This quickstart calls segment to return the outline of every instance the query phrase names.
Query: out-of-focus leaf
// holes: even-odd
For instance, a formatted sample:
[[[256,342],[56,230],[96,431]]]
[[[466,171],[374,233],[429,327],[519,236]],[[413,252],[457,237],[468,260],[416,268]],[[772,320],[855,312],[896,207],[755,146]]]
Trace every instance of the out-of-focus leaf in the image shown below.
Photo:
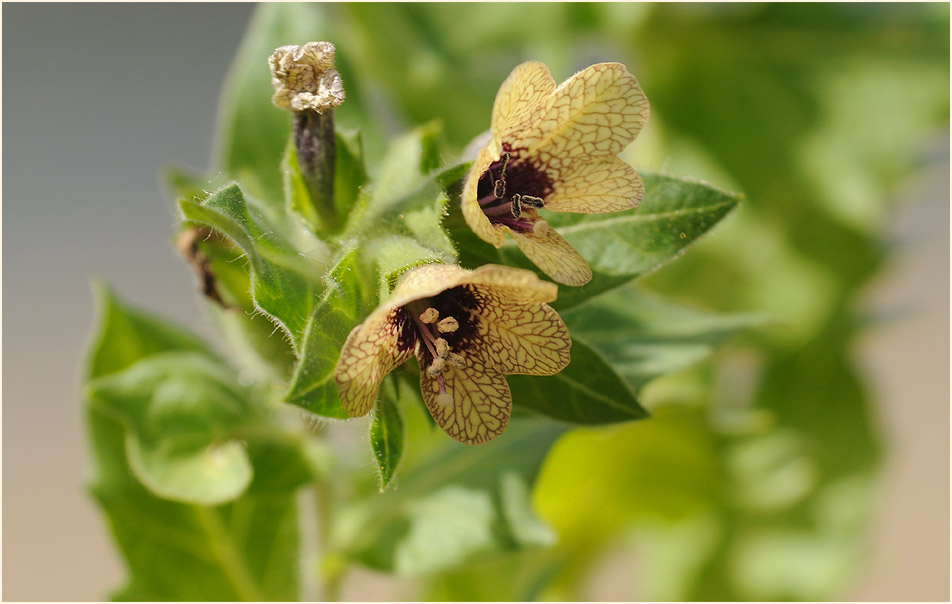
[[[289,44],[303,44],[310,41],[324,39],[324,21],[315,7],[307,4],[283,3],[258,7],[229,73],[222,91],[216,162],[217,167],[242,184],[251,195],[262,199],[274,207],[283,207],[283,191],[281,171],[282,158],[290,130],[290,113],[271,104],[272,89],[268,59],[277,47]]]
[[[367,305],[369,287],[362,285],[356,250],[352,249],[342,255],[326,277],[324,293],[315,305],[303,334],[299,361],[295,369],[285,400],[318,415],[341,419],[349,417],[339,401],[333,375],[340,351],[347,336],[363,315]]]
[[[341,516],[335,540],[348,556],[373,568],[415,575],[451,567],[488,553],[551,544],[551,534],[539,525],[522,494],[527,492],[550,445],[564,429],[560,425],[543,421],[523,422],[514,420],[502,436],[476,448],[449,441],[431,453],[426,460],[402,474],[400,487],[354,506]],[[521,525],[513,530],[513,522]]]
[[[261,209],[246,199],[237,185],[230,185],[219,190],[203,201],[180,199],[179,204],[186,220],[205,225],[217,230],[230,238],[244,251],[251,263],[253,296],[256,306],[286,332],[296,348],[300,349],[307,321],[321,287],[318,275],[322,274],[327,251],[321,242],[298,229],[291,233],[279,229],[270,223]],[[287,223],[283,228],[293,229],[292,223]]]
[[[198,338],[184,329],[126,305],[105,284],[95,283],[94,290],[100,307],[97,331],[91,343],[86,372],[87,379],[93,379],[125,369],[137,361],[148,356],[170,350],[191,351],[213,356],[211,350]]]
[[[765,317],[753,315],[720,315],[699,311],[675,304],[632,286],[628,286],[606,294],[562,313],[571,333],[581,338],[599,352],[635,391],[655,377],[682,369],[711,354],[715,346],[725,338],[743,329],[765,323]]]
[[[564,567],[562,554],[550,548],[532,548],[491,554],[453,568],[447,569],[429,578],[420,597],[426,601],[520,601],[524,602],[545,601],[542,595],[546,587]]]
[[[191,352],[158,353],[140,360],[122,371],[96,379],[87,385],[87,397],[106,412],[120,419],[128,426],[130,439],[127,447],[131,466],[137,477],[151,490],[161,497],[210,505],[233,499],[241,493],[251,480],[252,470],[241,445],[231,438],[234,430],[249,418],[250,412],[247,402],[247,393],[240,391],[231,373],[203,354]]]
[[[125,462],[123,428],[118,421],[99,411],[90,409],[87,415],[99,475],[90,490],[106,513],[112,533],[125,559],[129,573],[122,587],[111,595],[112,599],[123,601],[230,601],[291,600],[297,598],[298,554],[297,513],[293,493],[255,497],[247,495],[229,504],[211,507],[168,501],[154,496],[136,481]]]
[[[515,375],[508,378],[515,406],[530,409],[562,421],[580,424],[602,424],[643,419],[648,415],[623,380],[602,356],[584,342],[574,337],[570,364],[560,372],[552,376],[525,376]]]
[[[193,410],[175,403],[184,397],[172,396],[175,385],[166,388],[164,405],[157,409],[153,418],[117,399],[111,405],[93,404],[86,406],[85,415],[91,446],[93,477],[89,488],[103,510],[129,570],[123,587],[111,595],[116,600],[189,600],[210,601],[295,599],[297,592],[297,528],[296,507],[291,490],[269,492],[265,498],[247,494],[233,503],[212,507],[168,501],[152,494],[136,479],[142,468],[134,471],[127,462],[127,443],[134,442],[129,427],[119,417],[148,426],[159,425],[174,431],[191,426],[193,434],[205,431],[189,418]],[[218,364],[203,344],[184,330],[125,305],[101,286],[99,327],[92,341],[87,374],[92,384],[113,385],[112,394],[122,382],[134,387],[128,379],[155,360],[182,355],[203,366]],[[212,425],[228,424],[227,415],[214,411]],[[252,460],[260,459],[258,445],[248,446]],[[285,462],[293,456],[281,455]],[[138,454],[128,450],[129,458]]]
[[[534,500],[541,517],[552,526],[569,547],[579,547],[583,544],[616,536],[619,528],[642,516],[675,519],[698,511],[714,503],[723,478],[716,451],[716,442],[706,424],[702,408],[660,407],[650,420],[597,430],[588,428],[576,430],[561,439],[547,458],[535,490]]]
[[[402,455],[404,443],[404,428],[397,405],[399,384],[396,379],[390,378],[385,381],[381,389],[381,396],[376,407],[370,430],[370,440],[372,449],[380,474],[380,491],[385,490],[395,475],[396,469],[400,462]]]

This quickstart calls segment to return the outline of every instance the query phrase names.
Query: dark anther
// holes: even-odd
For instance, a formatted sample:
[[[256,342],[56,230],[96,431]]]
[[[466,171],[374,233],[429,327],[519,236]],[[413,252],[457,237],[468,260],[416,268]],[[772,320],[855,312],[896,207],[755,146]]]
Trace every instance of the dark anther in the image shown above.
[[[521,204],[522,196],[519,194],[514,194],[511,199],[511,211],[512,215],[516,218],[520,218],[522,213],[522,202]]]
[[[501,156],[502,162],[499,180],[494,180],[494,196],[500,199],[505,196],[505,184],[506,186],[505,177],[506,169],[511,155],[507,152],[504,152]]]
[[[525,206],[540,209],[544,207],[544,201],[542,198],[528,195],[521,195],[521,204]]]

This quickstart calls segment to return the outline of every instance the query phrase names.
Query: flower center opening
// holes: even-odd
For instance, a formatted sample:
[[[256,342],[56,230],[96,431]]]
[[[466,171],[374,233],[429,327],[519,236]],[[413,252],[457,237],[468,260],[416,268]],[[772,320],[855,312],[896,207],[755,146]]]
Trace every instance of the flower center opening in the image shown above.
[[[478,297],[469,286],[459,286],[445,291],[433,297],[411,302],[404,308],[416,337],[414,339],[418,343],[417,354],[421,369],[437,380],[440,391],[439,399],[446,404],[450,400],[442,373],[447,367],[465,368],[465,351],[477,332],[476,313],[478,306]]]
[[[551,190],[551,179],[539,168],[519,159],[518,153],[504,142],[500,159],[492,163],[481,176],[477,188],[477,198],[482,210],[491,223],[504,225],[517,232],[529,232],[538,218],[536,210],[545,207],[544,199]]]

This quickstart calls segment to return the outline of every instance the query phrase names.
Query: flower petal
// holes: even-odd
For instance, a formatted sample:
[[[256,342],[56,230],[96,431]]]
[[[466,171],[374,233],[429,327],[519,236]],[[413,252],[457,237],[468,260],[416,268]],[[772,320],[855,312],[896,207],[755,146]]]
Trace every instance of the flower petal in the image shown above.
[[[398,309],[389,307],[383,307],[375,312],[363,323],[355,327],[350,333],[342,349],[334,374],[341,404],[350,416],[357,417],[367,414],[373,407],[383,378],[396,367],[405,362],[412,355],[412,350],[399,350],[399,325],[394,316]]]
[[[644,186],[638,174],[632,167],[616,156],[611,156],[604,158],[598,158],[585,162],[573,162],[567,169],[559,171],[558,178],[553,178],[554,183],[552,192],[545,199],[545,208],[554,211],[592,214],[614,212],[632,209],[636,207],[644,197]]]
[[[431,297],[447,289],[453,288],[471,272],[455,265],[439,264],[431,264],[413,268],[402,275],[386,304],[391,307],[402,306],[415,300]]]
[[[465,220],[472,230],[482,239],[498,248],[504,243],[504,233],[503,229],[495,227],[486,216],[478,203],[477,194],[479,180],[493,162],[499,158],[498,152],[494,153],[492,149],[499,146],[491,143],[489,147],[481,149],[467,176],[462,193],[462,212]]]
[[[538,220],[533,231],[522,233],[510,230],[518,246],[529,259],[547,275],[555,281],[566,285],[579,286],[588,283],[592,277],[591,269],[584,259],[566,240],[542,220]]]
[[[522,302],[552,302],[556,299],[558,289],[555,284],[541,280],[533,271],[489,264],[481,266],[465,277],[463,282],[476,286],[482,290],[486,288],[499,296]]]
[[[635,139],[648,118],[649,104],[635,77],[621,63],[602,63],[588,67],[559,86],[551,96],[537,122],[514,133],[512,139],[504,139],[514,147],[526,147],[534,153],[544,167],[558,169],[572,158],[616,155]]]
[[[466,354],[476,354],[486,364],[490,364],[503,374],[551,375],[562,370],[570,361],[571,340],[567,328],[556,311],[546,304],[529,305],[523,302],[496,296],[487,291],[486,296],[496,298],[480,306],[478,327],[480,333]]]
[[[442,373],[447,396],[441,396],[439,383],[436,377],[421,369],[420,383],[424,401],[434,420],[452,438],[469,445],[481,444],[502,434],[508,423],[512,405],[509,387],[502,375],[474,360],[471,355],[467,355],[464,368],[447,366]]]
[[[542,109],[548,97],[556,88],[556,83],[545,65],[537,61],[529,61],[516,66],[497,92],[492,114],[492,130],[494,143],[498,146],[511,134],[512,130],[522,127],[525,121],[532,121],[541,116]]]

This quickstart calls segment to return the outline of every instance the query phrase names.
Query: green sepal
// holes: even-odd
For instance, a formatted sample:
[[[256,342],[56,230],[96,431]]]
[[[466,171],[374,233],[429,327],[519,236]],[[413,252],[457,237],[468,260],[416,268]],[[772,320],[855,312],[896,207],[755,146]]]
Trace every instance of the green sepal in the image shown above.
[[[286,394],[285,400],[318,415],[339,419],[350,417],[340,403],[333,374],[342,347],[348,335],[364,316],[370,303],[369,296],[370,286],[363,283],[355,247],[340,255],[336,263],[326,276],[324,293],[309,316],[302,340],[299,359]]]
[[[384,491],[393,479],[402,456],[404,445],[404,427],[397,405],[400,386],[397,379],[389,376],[383,382],[380,392],[380,397],[376,407],[370,429],[370,441],[372,449],[379,470],[380,492]]]
[[[180,199],[179,204],[186,220],[211,227],[232,239],[250,260],[252,293],[256,309],[265,314],[287,334],[295,349],[299,350],[309,316],[322,285],[317,275],[321,274],[328,255],[327,246],[293,221],[275,222],[266,209],[245,196],[237,185],[233,184],[221,188],[203,201]]]

